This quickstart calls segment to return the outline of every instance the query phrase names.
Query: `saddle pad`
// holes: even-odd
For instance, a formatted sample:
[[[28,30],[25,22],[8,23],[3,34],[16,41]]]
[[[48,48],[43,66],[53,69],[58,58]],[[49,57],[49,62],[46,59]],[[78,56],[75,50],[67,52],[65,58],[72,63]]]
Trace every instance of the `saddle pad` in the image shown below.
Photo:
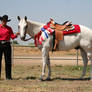
[[[76,33],[80,33],[81,32],[80,27],[79,25],[73,25],[75,28],[72,30],[67,31],[63,31],[63,35],[67,35]]]

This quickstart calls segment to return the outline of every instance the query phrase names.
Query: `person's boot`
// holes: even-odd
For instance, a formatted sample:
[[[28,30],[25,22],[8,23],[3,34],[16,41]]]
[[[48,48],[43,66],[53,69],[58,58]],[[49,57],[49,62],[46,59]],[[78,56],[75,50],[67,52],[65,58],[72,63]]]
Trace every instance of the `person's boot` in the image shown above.
[[[6,68],[6,79],[8,80],[12,80],[11,71],[11,64],[8,64]]]

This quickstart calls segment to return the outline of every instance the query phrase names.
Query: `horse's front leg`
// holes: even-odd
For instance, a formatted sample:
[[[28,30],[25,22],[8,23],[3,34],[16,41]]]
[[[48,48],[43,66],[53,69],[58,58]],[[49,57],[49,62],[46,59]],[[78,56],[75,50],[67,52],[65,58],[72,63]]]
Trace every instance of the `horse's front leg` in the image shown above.
[[[50,51],[46,48],[42,48],[42,60],[43,62],[42,73],[40,80],[43,80],[43,78],[45,74],[46,65],[48,61],[49,56],[48,58],[49,52]],[[49,75],[50,75],[50,74],[49,73]]]
[[[52,80],[50,79],[51,73],[50,61],[49,55],[48,53],[48,59],[47,63],[48,71],[48,76],[46,80]]]

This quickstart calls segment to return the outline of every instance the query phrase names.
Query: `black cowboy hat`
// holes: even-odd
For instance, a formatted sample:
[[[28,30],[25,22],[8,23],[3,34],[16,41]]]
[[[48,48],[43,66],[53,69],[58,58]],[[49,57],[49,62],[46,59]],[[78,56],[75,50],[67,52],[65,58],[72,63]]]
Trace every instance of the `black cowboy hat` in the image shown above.
[[[1,17],[0,15],[0,19],[1,21],[5,21],[8,22],[12,20],[10,18],[8,21],[8,15],[4,15]]]

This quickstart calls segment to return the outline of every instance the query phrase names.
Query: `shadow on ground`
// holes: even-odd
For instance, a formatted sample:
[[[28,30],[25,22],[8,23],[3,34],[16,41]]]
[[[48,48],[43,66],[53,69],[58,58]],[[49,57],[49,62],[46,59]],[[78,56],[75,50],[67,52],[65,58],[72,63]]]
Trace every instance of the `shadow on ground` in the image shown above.
[[[55,77],[57,78],[53,78],[52,81],[55,80],[63,80],[74,81],[78,80],[79,81],[87,81],[91,79],[90,77],[86,78],[65,78]]]
[[[53,78],[48,80],[44,79],[43,81],[52,81],[59,80],[72,81],[89,81],[91,78],[90,77],[86,78],[67,78],[55,77],[57,78]],[[18,77],[20,78],[13,78],[13,80],[37,80],[39,78],[37,78],[33,76],[29,76],[25,78]],[[2,79],[0,79],[0,80],[4,80]],[[40,80],[41,79],[39,79],[39,80]]]

